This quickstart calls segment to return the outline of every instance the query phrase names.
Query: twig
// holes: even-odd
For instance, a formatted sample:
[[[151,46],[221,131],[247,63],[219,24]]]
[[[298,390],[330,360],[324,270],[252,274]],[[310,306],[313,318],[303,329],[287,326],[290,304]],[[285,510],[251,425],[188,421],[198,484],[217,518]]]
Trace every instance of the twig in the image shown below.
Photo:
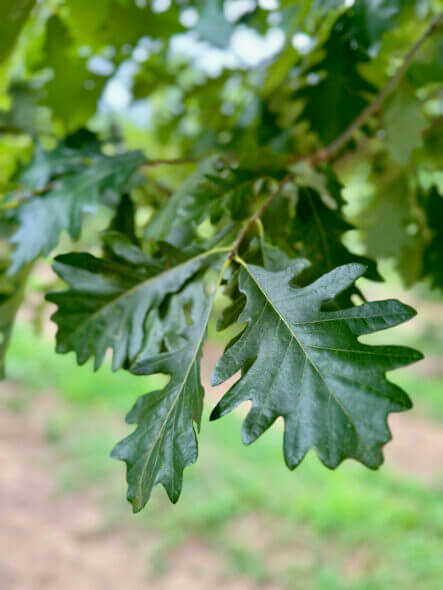
[[[441,13],[433,19],[428,27],[412,46],[403,58],[403,62],[396,72],[388,81],[372,102],[362,111],[342,134],[328,146],[317,151],[310,155],[294,158],[293,161],[308,160],[312,163],[315,164],[332,159],[348,142],[356,130],[360,129],[372,115],[380,109],[386,99],[396,87],[405,72],[419,49],[423,44],[443,23],[443,13]]]
[[[152,167],[164,165],[177,165],[197,163],[201,160],[198,158],[177,158],[175,159],[157,159],[153,160],[147,159],[141,166]]]
[[[388,81],[376,97],[355,119],[342,134],[328,146],[320,149],[313,153],[301,156],[297,156],[291,159],[292,162],[308,160],[313,164],[315,164],[332,159],[348,142],[356,130],[360,129],[372,115],[380,109],[386,99],[396,87],[417,52],[423,44],[443,23],[443,12],[434,17],[427,28],[411,47],[405,55],[402,64],[395,73]],[[166,159],[148,160],[142,165],[151,167],[162,165],[176,165],[200,162],[200,158],[179,158],[177,159]]]
[[[342,134],[328,146],[313,153],[302,156],[295,157],[290,160],[292,162],[308,161],[314,165],[324,161],[329,161],[347,144],[356,130],[362,127],[365,123],[374,113],[378,111],[388,96],[395,88],[418,50],[423,44],[443,22],[443,13],[441,13],[433,19],[428,27],[412,46],[404,57],[403,62],[394,75],[389,80],[372,102],[362,111]],[[294,173],[288,173],[280,182],[276,188],[262,205],[247,221],[243,227],[234,243],[230,254],[230,258],[234,258],[237,254],[240,246],[250,228],[262,215],[280,193],[284,186],[296,177]]]
[[[361,128],[372,115],[378,111],[388,96],[395,88],[421,46],[443,23],[443,12],[433,19],[428,27],[412,46],[405,55],[402,64],[394,75],[388,81],[376,97],[355,119],[342,134],[327,147],[319,149],[313,153],[291,158],[290,162],[308,161],[313,165],[333,159],[352,137],[355,131]],[[236,256],[243,240],[250,228],[262,215],[280,193],[284,186],[296,177],[294,173],[288,173],[280,182],[276,188],[262,205],[246,222],[234,243],[229,255],[231,259]],[[199,162],[200,158],[178,158],[174,159],[166,159],[146,160],[141,166],[152,167],[166,165],[177,165],[190,164]],[[44,186],[43,192],[49,188]],[[40,192],[31,193],[31,196]]]
[[[249,218],[236,239],[230,252],[230,258],[232,259],[237,255],[239,247],[250,228],[253,224],[257,222],[265,211],[280,193],[286,184],[292,180],[296,176],[292,173],[289,173],[281,180],[275,189],[257,211]]]

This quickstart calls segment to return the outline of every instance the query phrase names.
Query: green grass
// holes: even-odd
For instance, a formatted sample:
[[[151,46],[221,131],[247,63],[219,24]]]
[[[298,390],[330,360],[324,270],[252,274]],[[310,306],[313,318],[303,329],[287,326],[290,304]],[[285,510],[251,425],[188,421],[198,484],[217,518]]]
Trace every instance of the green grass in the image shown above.
[[[310,590],[384,590],[389,588],[439,590],[443,576],[443,485],[425,486],[411,478],[402,478],[385,468],[375,474],[354,462],[347,462],[333,473],[323,467],[312,452],[297,470],[289,472],[282,461],[282,428],[274,427],[250,447],[244,447],[240,441],[241,415],[232,414],[211,424],[206,413],[203,421],[198,463],[185,471],[183,494],[176,506],[170,505],[163,490],[157,487],[148,506],[140,515],[129,517],[129,507],[124,500],[124,465],[108,459],[112,444],[131,429],[123,425],[123,412],[131,406],[137,395],[158,386],[159,379],[134,377],[122,372],[113,375],[107,367],[93,374],[90,367],[77,367],[71,355],[54,359],[51,343],[37,339],[21,326],[14,336],[8,362],[10,376],[35,391],[56,390],[61,402],[46,424],[45,438],[55,449],[58,457],[56,473],[61,492],[92,488],[99,493],[107,519],[115,526],[124,524],[157,534],[161,540],[155,555],[158,570],[167,568],[170,549],[190,539],[201,539],[224,557],[227,575],[248,577],[257,585],[269,579],[283,582],[287,588]],[[441,381],[425,379],[409,373],[399,378],[414,390],[414,396],[442,416]],[[208,410],[215,404],[210,400]]]
[[[443,378],[431,377],[415,374],[411,372],[400,371],[390,378],[407,391],[413,400],[415,406],[421,412],[435,421],[443,422]]]

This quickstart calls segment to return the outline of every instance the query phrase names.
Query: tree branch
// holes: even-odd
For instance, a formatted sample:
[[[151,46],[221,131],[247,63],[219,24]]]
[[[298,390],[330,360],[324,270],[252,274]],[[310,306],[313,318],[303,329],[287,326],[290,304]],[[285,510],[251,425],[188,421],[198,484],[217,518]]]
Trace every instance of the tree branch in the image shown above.
[[[428,27],[416,41],[405,55],[402,64],[373,100],[355,119],[341,135],[328,146],[312,153],[291,158],[289,162],[309,161],[313,165],[333,159],[337,154],[351,139],[355,131],[361,128],[371,116],[379,110],[387,98],[395,88],[412,61],[416,53],[424,43],[443,23],[443,13],[439,13],[430,23]],[[229,255],[231,259],[237,255],[240,246],[250,228],[262,215],[280,193],[286,184],[294,179],[295,173],[290,172],[279,183],[276,188],[262,205],[246,222],[234,243]],[[185,165],[199,162],[200,158],[177,158],[175,159],[162,159],[146,160],[141,167],[152,167],[164,165]],[[40,194],[50,187],[50,184],[42,190],[32,194]]]
[[[377,95],[373,101],[362,111],[342,134],[328,146],[313,153],[300,156],[291,159],[291,162],[308,161],[315,165],[321,162],[330,160],[348,143],[355,131],[361,128],[371,116],[379,110],[390,93],[394,90],[419,49],[423,44],[443,23],[443,13],[439,13],[431,22],[428,27],[412,46],[404,56],[402,64]],[[235,257],[244,238],[252,225],[259,219],[274,200],[279,195],[286,184],[294,179],[296,173],[288,173],[280,182],[276,188],[262,205],[247,221],[243,227],[234,243],[230,254],[230,258]]]
[[[439,13],[431,22],[428,27],[412,46],[403,58],[403,62],[396,72],[388,81],[372,102],[362,111],[342,134],[328,146],[317,151],[310,155],[294,158],[293,161],[308,160],[314,164],[324,161],[330,161],[350,140],[354,132],[362,127],[370,117],[380,109],[386,99],[395,88],[409,66],[417,52],[423,44],[443,23],[443,13]]]
[[[201,160],[198,158],[178,158],[176,159],[158,159],[152,160],[148,159],[142,165],[142,167],[152,167],[164,165],[179,165],[197,163]]]

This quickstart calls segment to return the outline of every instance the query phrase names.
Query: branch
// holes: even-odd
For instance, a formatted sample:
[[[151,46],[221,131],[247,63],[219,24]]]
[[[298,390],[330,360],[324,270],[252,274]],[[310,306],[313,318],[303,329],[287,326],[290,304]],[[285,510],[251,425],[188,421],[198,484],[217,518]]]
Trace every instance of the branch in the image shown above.
[[[372,102],[362,111],[342,134],[328,146],[317,151],[310,155],[294,158],[293,161],[308,160],[314,164],[324,161],[329,161],[348,143],[355,131],[361,128],[371,116],[379,110],[387,98],[395,88],[412,61],[416,53],[423,44],[443,23],[443,11],[433,19],[428,27],[412,46],[403,58],[403,62],[394,75],[389,80]]]
[[[142,164],[142,167],[146,166],[147,167],[152,167],[164,165],[179,165],[197,163],[201,160],[198,158],[178,158],[176,159],[164,159],[148,160]]]
[[[296,157],[291,159],[292,162],[296,161],[309,160],[312,164],[316,164],[325,161],[331,160],[350,140],[355,131],[361,128],[372,115],[380,109],[386,99],[395,88],[412,61],[416,53],[424,43],[443,23],[443,11],[431,21],[428,27],[412,46],[403,58],[403,62],[394,75],[388,81],[379,93],[374,99],[355,119],[343,133],[326,148],[322,148],[314,153]],[[176,159],[169,159],[148,160],[143,166],[176,165],[194,163],[201,161],[197,158],[180,158]]]
[[[419,49],[423,44],[443,23],[443,13],[439,13],[431,22],[428,27],[412,46],[405,55],[402,64],[371,103],[362,111],[342,134],[328,146],[313,153],[292,158],[290,162],[308,161],[315,165],[322,162],[331,160],[348,142],[351,139],[354,132],[362,127],[371,116],[379,110],[390,93],[394,90]],[[234,258],[237,254],[240,246],[251,226],[259,219],[274,200],[279,195],[286,184],[294,179],[296,173],[288,173],[280,182],[276,188],[258,210],[247,221],[243,227],[234,243],[230,254],[230,258]]]

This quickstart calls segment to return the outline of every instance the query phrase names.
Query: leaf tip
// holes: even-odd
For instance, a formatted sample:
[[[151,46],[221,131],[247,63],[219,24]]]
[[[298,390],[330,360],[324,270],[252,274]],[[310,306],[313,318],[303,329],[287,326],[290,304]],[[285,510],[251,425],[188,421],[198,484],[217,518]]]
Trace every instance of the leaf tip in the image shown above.
[[[209,421],[214,421],[218,419],[222,416],[222,413],[219,404],[217,404],[213,409],[209,417]]]

